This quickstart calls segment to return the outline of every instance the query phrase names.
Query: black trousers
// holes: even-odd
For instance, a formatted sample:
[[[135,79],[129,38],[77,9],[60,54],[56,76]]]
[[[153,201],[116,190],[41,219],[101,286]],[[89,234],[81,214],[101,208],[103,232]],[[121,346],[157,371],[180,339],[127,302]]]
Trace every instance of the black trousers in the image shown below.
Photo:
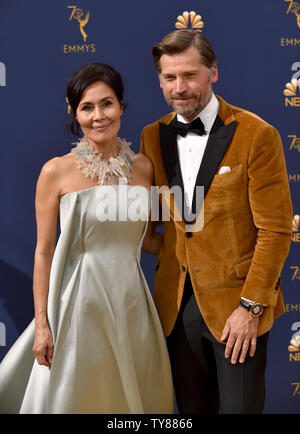
[[[244,363],[231,364],[230,359],[225,359],[225,345],[217,341],[211,334],[204,321],[197,304],[189,275],[187,274],[181,308],[173,330],[167,340],[168,347],[171,363],[177,406],[180,413],[191,414],[210,414],[214,413],[233,414],[257,414],[263,411],[265,396],[265,380],[266,354],[268,332],[258,338],[256,351],[253,357],[247,356]]]

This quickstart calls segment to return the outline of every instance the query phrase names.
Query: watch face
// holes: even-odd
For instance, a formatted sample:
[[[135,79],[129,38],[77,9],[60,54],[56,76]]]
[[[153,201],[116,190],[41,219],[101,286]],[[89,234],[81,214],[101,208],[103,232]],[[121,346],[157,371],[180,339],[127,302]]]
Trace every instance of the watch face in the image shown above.
[[[253,304],[255,305],[251,306],[251,310],[250,308],[252,314],[256,316],[260,315],[261,314],[263,310],[263,306],[259,304]]]

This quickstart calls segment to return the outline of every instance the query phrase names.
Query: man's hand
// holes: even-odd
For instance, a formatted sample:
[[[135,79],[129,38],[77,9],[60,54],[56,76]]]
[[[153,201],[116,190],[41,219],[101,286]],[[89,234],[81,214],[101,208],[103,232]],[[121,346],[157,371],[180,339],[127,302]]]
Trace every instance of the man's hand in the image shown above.
[[[221,336],[222,341],[227,341],[225,351],[225,357],[229,358],[231,354],[231,363],[235,364],[239,358],[239,363],[244,363],[248,350],[251,357],[255,354],[257,331],[259,322],[259,318],[252,318],[246,310],[241,307],[238,307],[227,320]]]

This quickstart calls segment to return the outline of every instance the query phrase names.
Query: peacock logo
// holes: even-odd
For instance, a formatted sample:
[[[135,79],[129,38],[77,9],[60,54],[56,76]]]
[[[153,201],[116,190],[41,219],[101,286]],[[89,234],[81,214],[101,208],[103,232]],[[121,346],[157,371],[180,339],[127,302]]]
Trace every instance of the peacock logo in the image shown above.
[[[300,216],[296,214],[297,215],[294,215],[292,223],[292,231],[294,232],[298,232],[299,230],[299,224]]]
[[[299,227],[300,217],[297,213],[296,215],[294,215],[292,223],[292,241],[295,242],[299,243],[300,241],[300,236]]]
[[[296,96],[297,90],[299,89],[300,91],[300,80],[294,79],[292,79],[291,82],[286,83],[286,86],[283,92],[285,96]]]
[[[201,32],[204,25],[203,20],[202,22],[202,17],[199,15],[194,11],[189,12],[185,11],[182,14],[177,17],[177,21],[174,26],[178,29],[182,29],[191,28],[197,31]],[[190,22],[190,26],[189,28],[189,24]]]

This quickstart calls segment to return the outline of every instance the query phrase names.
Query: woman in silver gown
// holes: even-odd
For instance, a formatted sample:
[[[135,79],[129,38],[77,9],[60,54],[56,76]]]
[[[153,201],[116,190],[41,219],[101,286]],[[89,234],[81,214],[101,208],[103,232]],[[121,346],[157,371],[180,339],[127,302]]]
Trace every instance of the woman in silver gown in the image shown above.
[[[80,68],[69,81],[67,94],[73,115],[71,131],[77,134],[82,131],[83,137],[70,153],[50,160],[43,167],[37,183],[36,200],[37,238],[33,282],[35,318],[7,354],[0,366],[0,413],[173,413],[173,391],[170,366],[164,338],[156,311],[140,265],[140,254],[149,215],[149,191],[152,181],[152,165],[145,156],[133,153],[127,142],[118,137],[123,109],[123,89],[121,76],[108,65],[93,63]],[[153,254],[160,249],[160,237],[151,239]],[[56,245],[58,217],[60,221],[60,235]]]

